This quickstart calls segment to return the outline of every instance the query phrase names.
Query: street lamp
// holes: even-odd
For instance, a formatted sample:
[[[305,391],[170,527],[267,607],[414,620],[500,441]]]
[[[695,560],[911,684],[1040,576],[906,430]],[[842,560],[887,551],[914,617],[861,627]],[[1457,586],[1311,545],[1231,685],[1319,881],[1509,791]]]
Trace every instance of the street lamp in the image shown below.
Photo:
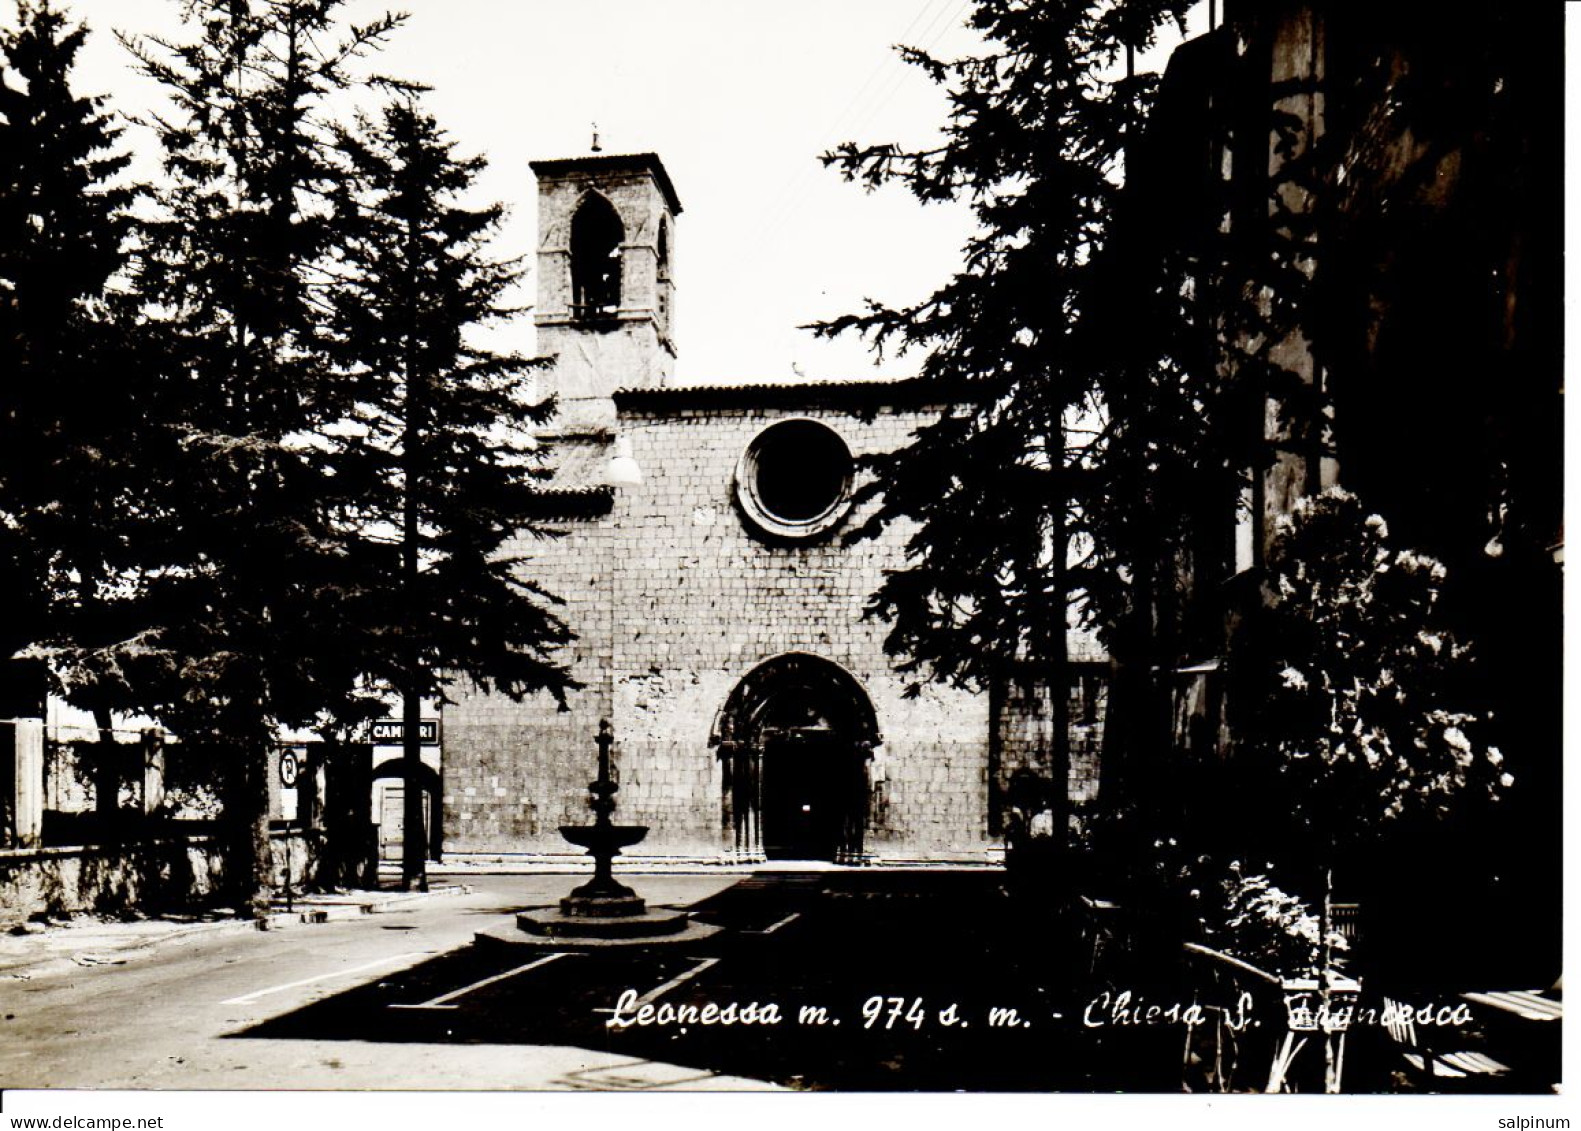
[[[604,485],[613,488],[635,488],[641,486],[643,481],[641,469],[633,454],[631,438],[626,435],[617,435],[614,439],[610,458],[605,468]],[[617,615],[616,576],[613,547],[609,550],[607,603],[609,616],[609,644],[611,660],[614,656]],[[608,672],[608,708],[612,713],[614,706],[614,673],[612,664]]]
[[[630,436],[620,435],[614,439],[612,455],[606,468],[605,485],[612,487],[639,487],[643,482],[641,469],[632,452]]]

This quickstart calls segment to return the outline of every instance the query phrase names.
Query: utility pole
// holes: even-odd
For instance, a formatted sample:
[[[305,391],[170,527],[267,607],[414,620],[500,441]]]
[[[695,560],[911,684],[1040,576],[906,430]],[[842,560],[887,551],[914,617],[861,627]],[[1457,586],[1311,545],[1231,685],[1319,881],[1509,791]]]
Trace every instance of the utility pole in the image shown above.
[[[416,343],[419,297],[411,280],[420,277],[420,237],[416,215],[406,218],[406,253],[409,259],[406,336],[404,365],[406,409],[403,442],[404,486],[403,506],[402,571],[405,613],[407,618],[405,646],[405,685],[402,689],[403,793],[402,888],[408,891],[427,891],[426,863],[428,852],[425,821],[421,738],[422,630],[424,619],[420,593],[420,496],[424,478],[423,448],[428,374],[420,362]]]

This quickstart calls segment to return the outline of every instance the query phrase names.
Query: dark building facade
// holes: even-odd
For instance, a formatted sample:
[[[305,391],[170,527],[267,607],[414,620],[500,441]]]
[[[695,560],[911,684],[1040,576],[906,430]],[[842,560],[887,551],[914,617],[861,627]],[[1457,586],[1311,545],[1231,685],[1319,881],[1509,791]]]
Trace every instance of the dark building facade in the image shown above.
[[[1455,14],[1419,2],[1362,6],[1286,1],[1226,4],[1223,23],[1173,53],[1147,135],[1133,155],[1124,240],[1182,264],[1209,362],[1232,391],[1240,383],[1244,409],[1223,454],[1239,474],[1220,494],[1194,504],[1192,540],[1159,568],[1148,654],[1132,665],[1162,673],[1123,713],[1150,721],[1116,737],[1115,761],[1169,822],[1256,823],[1255,804],[1206,795],[1184,783],[1209,779],[1234,754],[1236,709],[1221,668],[1243,613],[1262,599],[1262,567],[1276,524],[1300,499],[1337,484],[1386,520],[1394,543],[1433,556],[1447,568],[1442,613],[1475,657],[1465,700],[1486,711],[1515,783],[1501,802],[1391,841],[1339,869],[1340,895],[1356,901],[1377,962],[1464,978],[1474,971],[1547,985],[1559,972],[1562,606],[1562,12],[1559,5],[1488,6]]]

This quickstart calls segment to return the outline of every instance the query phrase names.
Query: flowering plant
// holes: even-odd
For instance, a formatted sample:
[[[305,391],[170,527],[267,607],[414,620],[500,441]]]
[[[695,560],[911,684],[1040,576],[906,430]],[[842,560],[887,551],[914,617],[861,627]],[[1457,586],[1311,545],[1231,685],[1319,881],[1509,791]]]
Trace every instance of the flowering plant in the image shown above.
[[[1226,948],[1247,961],[1285,978],[1316,977],[1322,965],[1324,953],[1319,916],[1304,901],[1279,889],[1266,874],[1243,875],[1237,862],[1223,882],[1224,917],[1218,933],[1223,933]],[[1327,941],[1331,964],[1348,949],[1348,940],[1331,929]]]
[[[1495,799],[1515,783],[1499,750],[1483,738],[1490,719],[1465,703],[1469,652],[1442,626],[1437,608],[1446,570],[1438,561],[1412,551],[1390,548],[1386,523],[1346,491],[1332,489],[1304,499],[1280,522],[1267,561],[1266,610],[1247,624],[1230,656],[1230,669],[1241,693],[1237,719],[1244,752],[1273,759],[1287,784],[1295,817],[1327,841],[1352,840],[1368,829],[1411,812],[1443,817],[1456,799],[1473,792]]]

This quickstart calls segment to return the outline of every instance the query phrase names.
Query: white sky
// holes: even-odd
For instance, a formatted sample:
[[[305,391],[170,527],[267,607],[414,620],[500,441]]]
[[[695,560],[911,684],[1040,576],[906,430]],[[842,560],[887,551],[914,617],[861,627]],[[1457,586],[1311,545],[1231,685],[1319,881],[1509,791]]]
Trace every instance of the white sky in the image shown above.
[[[503,255],[529,255],[535,246],[536,206],[529,160],[586,154],[596,120],[604,153],[657,152],[666,164],[685,210],[676,229],[678,379],[704,383],[794,379],[793,366],[809,379],[873,375],[871,351],[854,339],[820,342],[797,326],[858,309],[865,295],[896,304],[924,297],[956,270],[971,220],[963,206],[923,206],[898,186],[867,194],[818,164],[817,155],[842,140],[929,143],[948,110],[942,91],[896,57],[891,45],[902,41],[947,56],[970,53],[975,42],[963,23],[970,0],[411,0],[405,5],[353,0],[344,11],[357,20],[393,8],[411,13],[374,69],[434,86],[428,105],[466,153],[483,153],[491,163],[481,192],[513,208],[496,250]],[[179,0],[60,0],[93,30],[75,79],[80,93],[109,93],[115,109],[134,114],[160,105],[159,88],[139,76],[110,31],[192,38],[179,24]],[[916,369],[916,357],[887,358],[879,373],[898,376]],[[510,344],[531,350],[530,318],[522,317]]]

